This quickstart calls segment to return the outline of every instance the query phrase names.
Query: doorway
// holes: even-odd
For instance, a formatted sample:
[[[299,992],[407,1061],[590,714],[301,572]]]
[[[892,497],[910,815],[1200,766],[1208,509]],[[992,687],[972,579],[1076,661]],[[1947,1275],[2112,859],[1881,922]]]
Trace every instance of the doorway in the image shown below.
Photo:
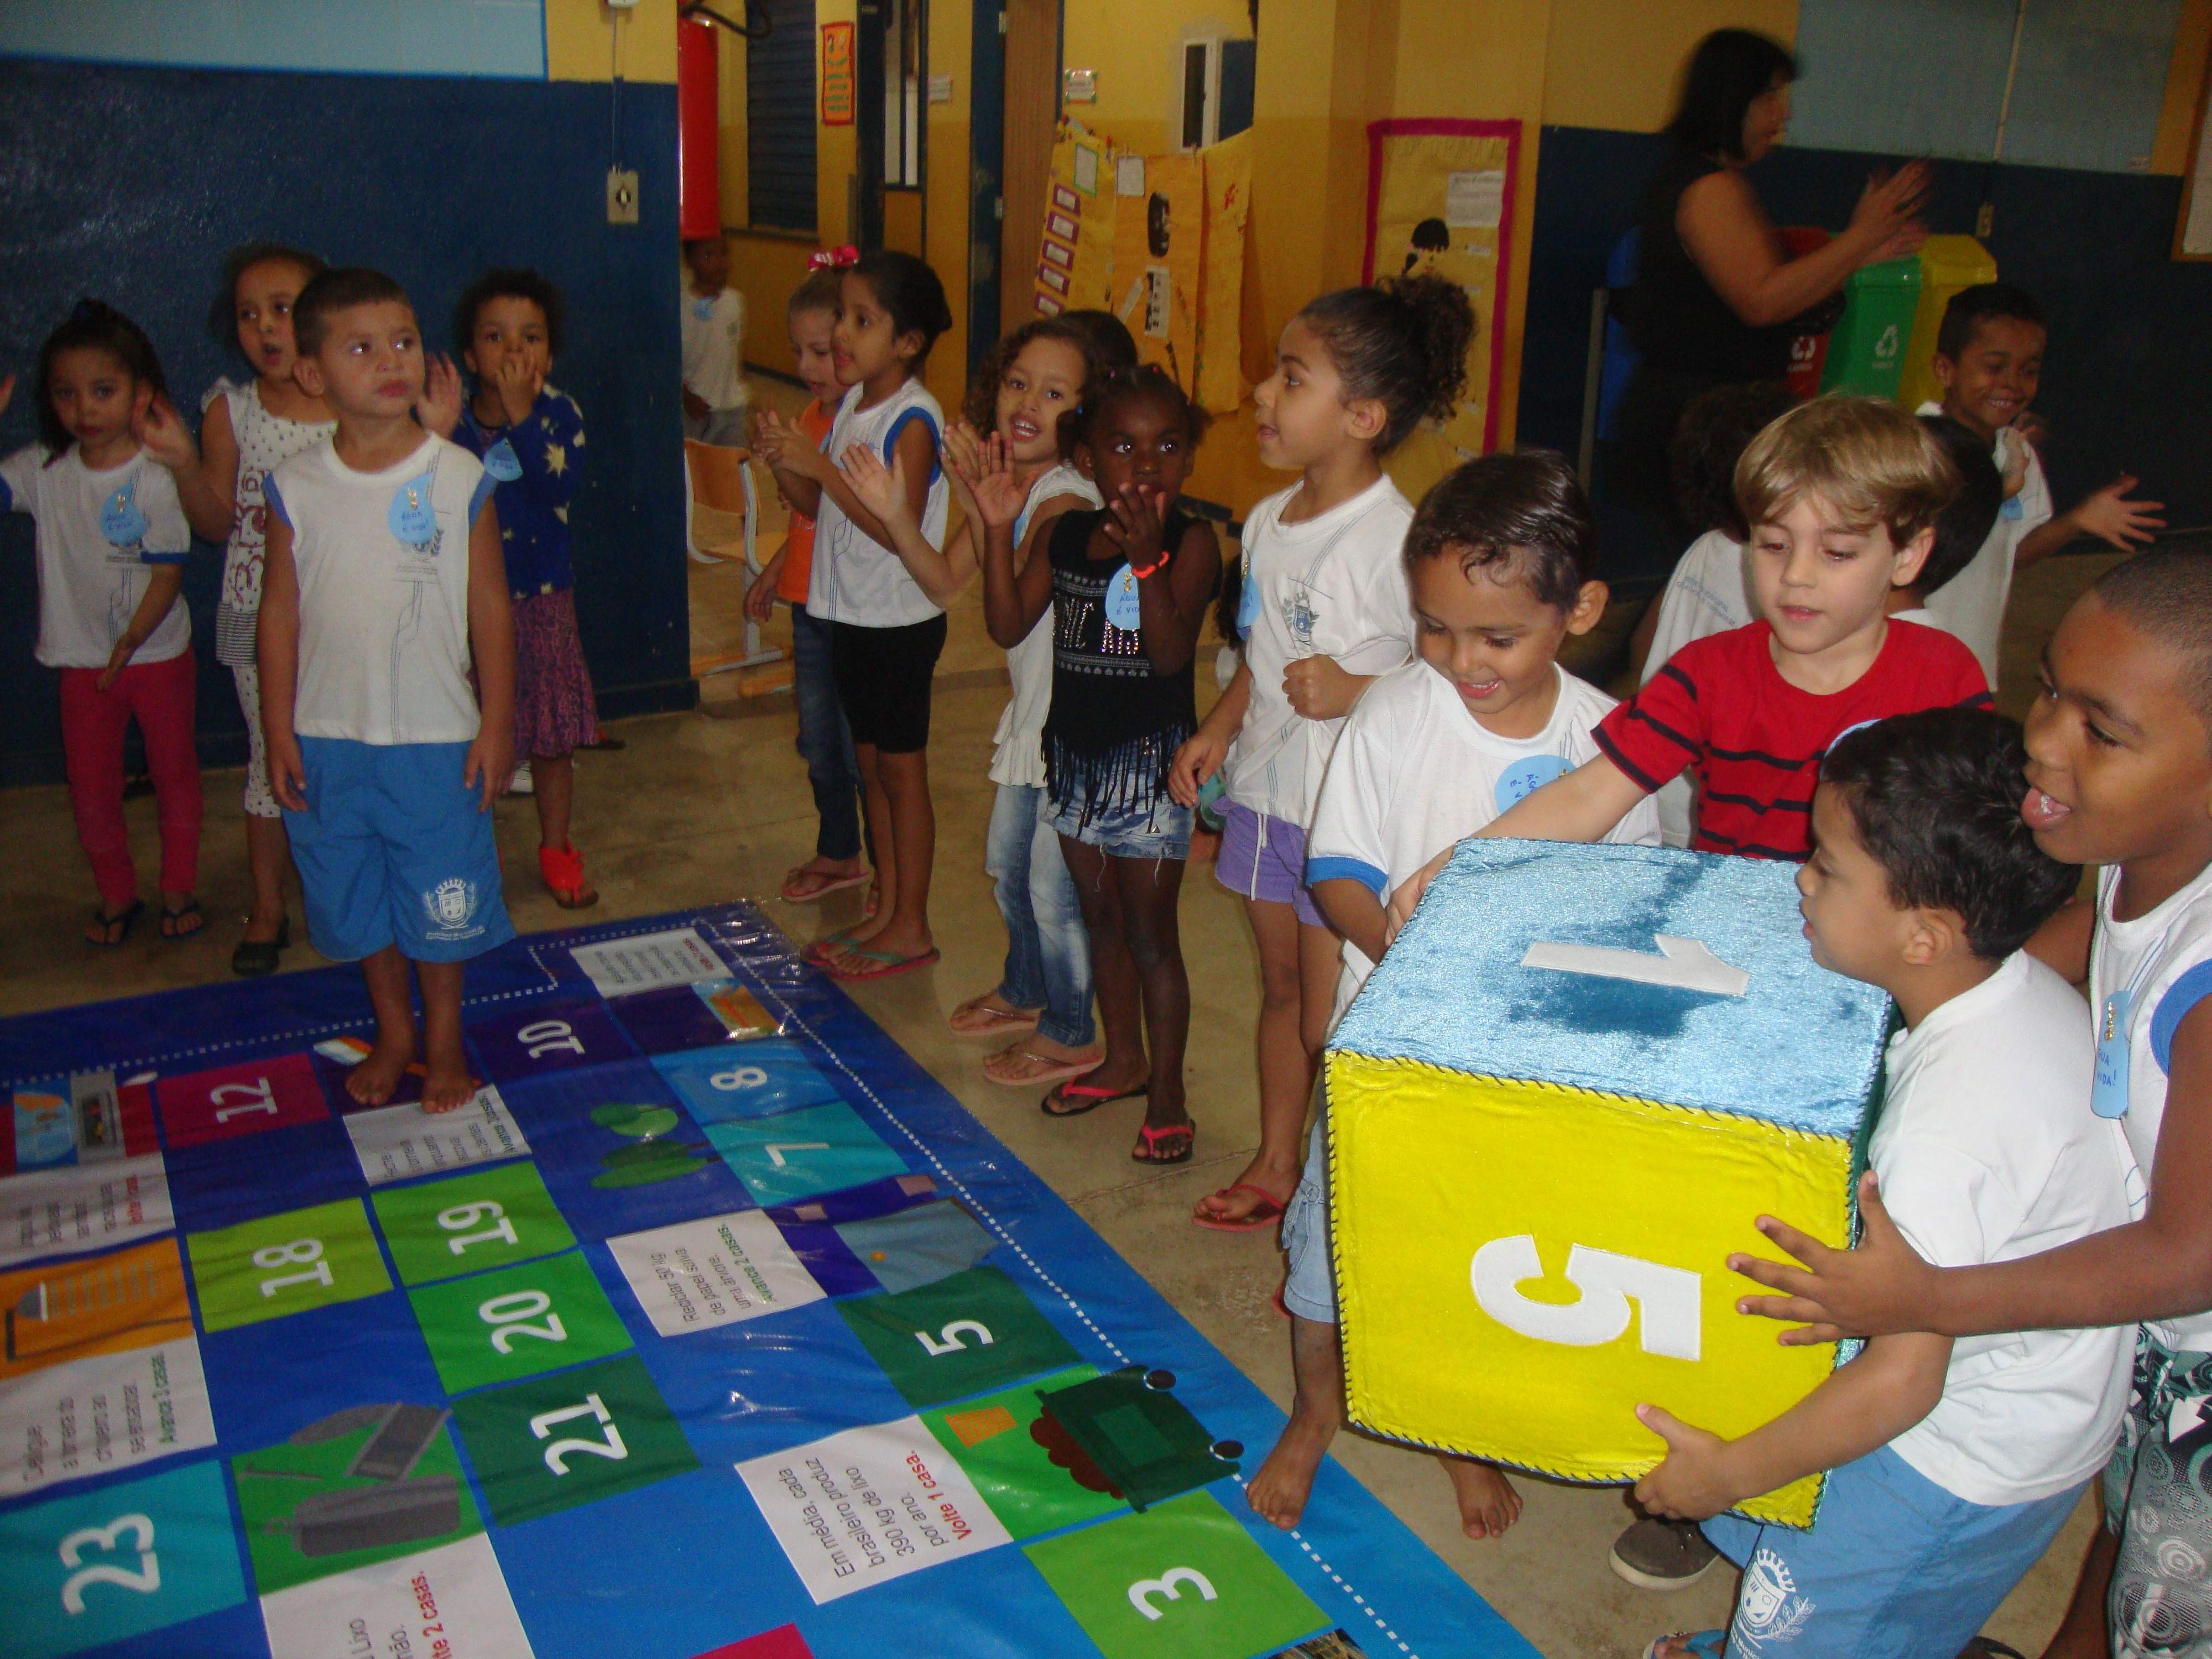
[[[999,337],[1034,316],[1035,264],[1041,243],[1046,188],[1060,112],[1062,0],[981,0],[974,12],[971,124],[973,185],[970,204],[970,367]]]

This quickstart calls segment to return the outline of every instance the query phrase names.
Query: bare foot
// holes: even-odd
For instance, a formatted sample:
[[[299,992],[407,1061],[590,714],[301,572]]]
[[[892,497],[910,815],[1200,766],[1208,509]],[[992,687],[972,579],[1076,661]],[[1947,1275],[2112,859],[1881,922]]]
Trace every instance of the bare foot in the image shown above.
[[[1255,1513],[1285,1530],[1297,1525],[1311,1491],[1313,1480],[1336,1431],[1334,1422],[1296,1408],[1283,1432],[1248,1486],[1248,1501]]]
[[[424,1111],[434,1114],[453,1111],[469,1103],[480,1085],[469,1073],[465,1064],[457,1060],[450,1064],[433,1061],[424,1073],[422,1103]]]
[[[1498,1537],[1518,1519],[1523,1503],[1519,1494],[1499,1469],[1489,1463],[1471,1458],[1440,1454],[1438,1457],[1455,1489],[1464,1532],[1471,1539],[1478,1540]]]
[[[1200,1198],[1194,1211],[1194,1219],[1239,1223],[1248,1218],[1259,1207],[1261,1198],[1251,1188],[1275,1196],[1279,1205],[1286,1207],[1300,1180],[1300,1169],[1295,1162],[1277,1168],[1257,1156],[1229,1186]]]
[[[387,1041],[380,1036],[369,1054],[346,1074],[345,1085],[349,1097],[364,1106],[381,1106],[389,1101],[401,1078],[415,1058],[415,1045],[411,1036]]]

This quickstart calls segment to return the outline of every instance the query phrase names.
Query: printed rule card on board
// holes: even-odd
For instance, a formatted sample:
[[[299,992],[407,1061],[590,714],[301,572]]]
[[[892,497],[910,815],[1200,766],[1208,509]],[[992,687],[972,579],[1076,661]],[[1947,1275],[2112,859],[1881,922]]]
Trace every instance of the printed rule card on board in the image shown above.
[[[1448,174],[1444,218],[1447,227],[1496,229],[1502,223],[1506,173],[1502,168],[1452,172]]]
[[[367,1182],[374,1185],[527,1154],[530,1146],[494,1086],[486,1085],[465,1105],[451,1112],[433,1114],[415,1104],[387,1107],[349,1114],[343,1119]]]
[[[155,1153],[117,1162],[38,1170],[0,1181],[0,1268],[48,1255],[89,1252],[158,1235],[173,1229],[174,1217],[162,1155]]]
[[[424,1656],[443,1654],[475,1659],[532,1659],[532,1653],[489,1539],[479,1534],[434,1549],[292,1586],[261,1598],[263,1618],[272,1659],[322,1659],[362,1652],[361,1631],[379,1633],[378,1652]]]
[[[570,954],[603,996],[611,997],[727,977],[730,969],[694,927],[683,928],[572,947]]]
[[[607,1239],[606,1244],[659,1335],[672,1337],[736,1323],[819,1300],[824,1293],[763,1212],[755,1210],[728,1213]]]
[[[808,1593],[819,1604],[945,1561],[964,1558],[1012,1541],[1011,1535],[918,1415],[896,1421],[848,1430],[786,1452],[750,1460],[735,1466]]]
[[[0,1494],[11,1496],[216,1444],[216,1431],[197,1340],[188,1335],[145,1346],[94,1354],[0,1382]]]

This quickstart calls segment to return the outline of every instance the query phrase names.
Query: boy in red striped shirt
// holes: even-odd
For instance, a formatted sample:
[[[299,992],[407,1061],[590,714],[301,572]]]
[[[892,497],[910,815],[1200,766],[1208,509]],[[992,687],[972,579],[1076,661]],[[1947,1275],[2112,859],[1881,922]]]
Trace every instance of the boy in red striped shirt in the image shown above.
[[[1686,770],[1696,780],[1692,848],[1705,852],[1802,860],[1810,854],[1811,804],[1826,750],[1846,732],[1890,716],[1946,706],[1989,707],[1986,679],[1972,650],[1949,634],[1887,615],[1891,592],[1915,583],[1934,543],[1936,519],[1960,487],[1959,473],[1936,437],[1910,414],[1871,398],[1826,398],[1799,407],[1772,423],[1747,448],[1735,470],[1735,489],[1750,535],[1750,576],[1762,621],[1686,644],[1634,698],[1614,708],[1593,732],[1601,755],[1539,789],[1479,832],[1486,836],[1595,842],[1638,803]],[[1648,1588],[1674,1588],[1702,1574],[1716,1556],[1693,1527],[1655,1518],[1637,1522],[1614,1544],[1613,1564],[1622,1577]],[[1398,889],[1389,908],[1393,935],[1450,854],[1449,850]]]

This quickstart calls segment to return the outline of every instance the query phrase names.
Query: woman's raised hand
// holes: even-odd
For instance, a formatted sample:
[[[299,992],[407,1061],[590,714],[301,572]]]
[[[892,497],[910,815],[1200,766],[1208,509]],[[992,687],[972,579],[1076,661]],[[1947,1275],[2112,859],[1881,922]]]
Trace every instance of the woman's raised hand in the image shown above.
[[[1932,182],[1932,171],[1925,161],[1916,161],[1886,176],[1879,173],[1870,176],[1854,211],[1850,228],[1872,245],[1866,263],[1874,263],[1916,252],[1929,234],[1919,218]]]

